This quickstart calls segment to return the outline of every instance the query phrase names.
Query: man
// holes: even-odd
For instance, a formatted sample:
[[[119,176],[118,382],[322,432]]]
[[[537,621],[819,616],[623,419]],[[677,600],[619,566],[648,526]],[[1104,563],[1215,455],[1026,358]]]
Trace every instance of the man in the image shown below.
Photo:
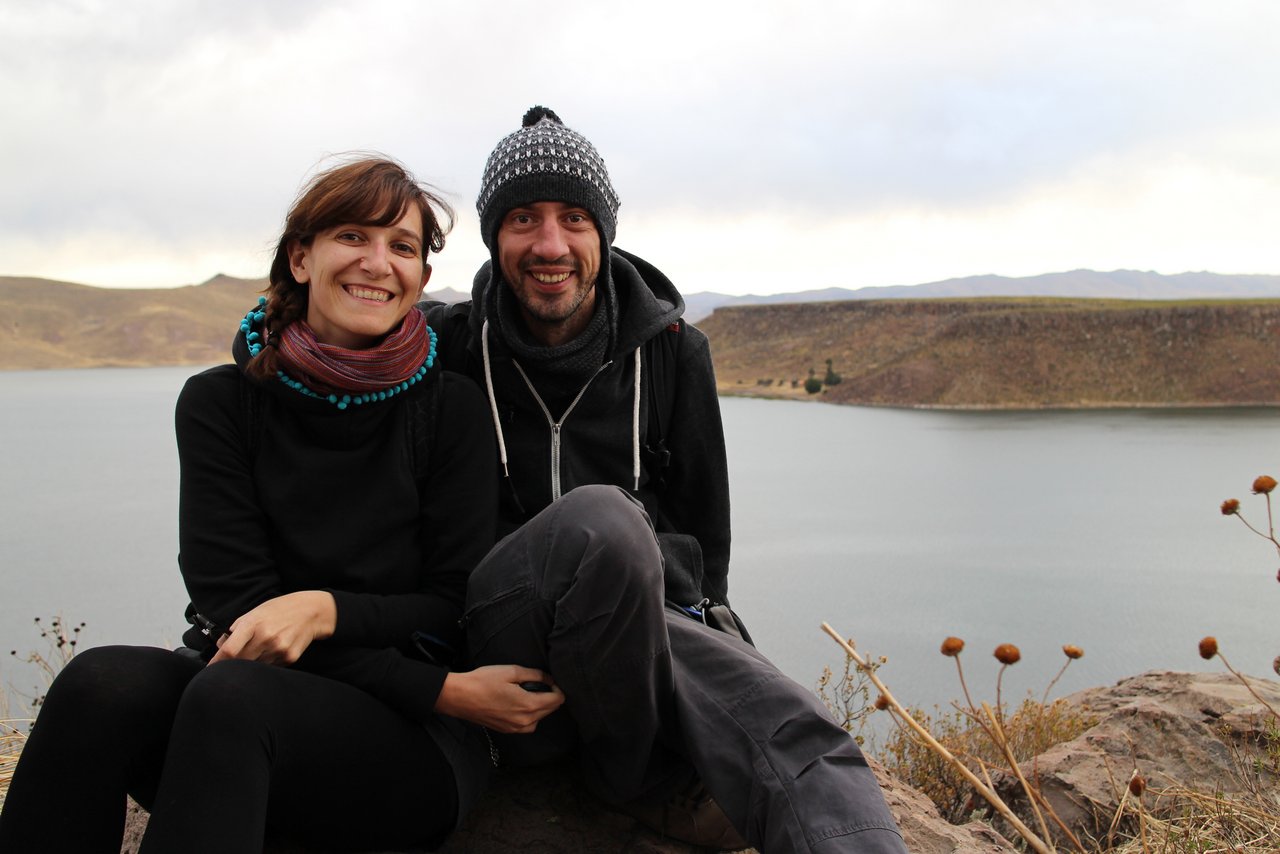
[[[489,394],[505,487],[500,526],[505,537],[476,569],[469,586],[465,621],[472,672],[452,676],[441,703],[493,729],[494,753],[513,763],[536,762],[579,750],[586,784],[599,796],[674,837],[729,849],[749,843],[766,852],[906,852],[875,780],[854,741],[835,724],[811,692],[785,677],[734,630],[741,626],[728,617],[729,504],[724,441],[708,344],[704,334],[680,321],[684,302],[670,281],[646,261],[612,247],[619,201],[598,151],[549,110],[536,106],[525,115],[522,128],[502,139],[487,162],[477,206],[491,259],[476,275],[471,304],[430,307],[428,315],[441,337],[443,363],[473,376]]]

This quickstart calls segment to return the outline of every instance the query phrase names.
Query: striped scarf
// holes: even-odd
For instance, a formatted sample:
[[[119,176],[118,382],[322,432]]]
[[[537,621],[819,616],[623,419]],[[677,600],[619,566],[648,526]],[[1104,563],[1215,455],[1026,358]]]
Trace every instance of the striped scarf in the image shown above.
[[[387,336],[377,347],[355,350],[319,342],[310,326],[301,319],[285,327],[279,338],[278,351],[286,371],[313,391],[322,394],[378,391],[408,379],[422,366],[431,348],[424,314],[415,308],[408,313],[398,328]]]

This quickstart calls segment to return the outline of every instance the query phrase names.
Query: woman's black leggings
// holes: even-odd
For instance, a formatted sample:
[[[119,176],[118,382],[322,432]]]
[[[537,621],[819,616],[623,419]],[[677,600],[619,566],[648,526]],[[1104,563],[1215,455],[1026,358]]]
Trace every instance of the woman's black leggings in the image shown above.
[[[430,847],[455,823],[456,795],[453,772],[425,729],[357,688],[323,677],[278,666],[233,660],[206,667],[198,660],[165,650],[139,647],[100,647],[78,653],[53,683],[22,754],[0,817],[0,853],[119,854],[128,792],[152,812],[140,854],[258,852],[268,835],[327,849],[376,850]]]

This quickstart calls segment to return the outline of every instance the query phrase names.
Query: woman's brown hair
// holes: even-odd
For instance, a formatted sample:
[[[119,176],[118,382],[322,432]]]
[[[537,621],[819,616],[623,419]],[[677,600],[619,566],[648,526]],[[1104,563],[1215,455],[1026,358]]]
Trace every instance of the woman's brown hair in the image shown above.
[[[454,221],[454,210],[435,191],[420,182],[400,164],[385,157],[368,157],[346,163],[320,173],[306,185],[289,211],[272,263],[266,293],[265,320],[266,340],[270,344],[278,333],[291,323],[305,317],[308,307],[308,288],[294,279],[289,262],[289,249],[295,242],[308,247],[320,232],[342,224],[388,226],[398,221],[411,204],[418,205],[423,225],[422,257],[425,262],[430,252],[440,253]],[[265,378],[275,375],[278,369],[276,347],[267,345],[249,362],[246,371],[251,376]]]

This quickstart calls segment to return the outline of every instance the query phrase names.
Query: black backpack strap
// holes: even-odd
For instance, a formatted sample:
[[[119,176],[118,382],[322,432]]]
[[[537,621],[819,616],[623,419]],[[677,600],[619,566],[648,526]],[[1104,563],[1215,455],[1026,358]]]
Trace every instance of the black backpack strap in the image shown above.
[[[445,369],[472,376],[470,360],[471,354],[469,346],[470,334],[468,329],[472,305],[469,301],[450,304],[432,300],[425,300],[417,304],[418,308],[424,312],[429,326],[436,331],[439,338],[438,349],[441,365]]]
[[[412,468],[415,478],[420,481],[426,477],[429,467],[431,445],[435,434],[444,378],[437,373],[428,379],[429,386],[425,394],[414,397],[408,401],[405,412],[407,436],[407,445],[410,451]]]
[[[642,347],[643,375],[648,397],[647,428],[647,440],[642,450],[642,455],[651,480],[661,489],[664,485],[664,474],[671,461],[671,454],[665,443],[665,427],[669,424],[674,404],[677,370],[681,345],[684,338],[685,322],[681,318],[647,341]]]

